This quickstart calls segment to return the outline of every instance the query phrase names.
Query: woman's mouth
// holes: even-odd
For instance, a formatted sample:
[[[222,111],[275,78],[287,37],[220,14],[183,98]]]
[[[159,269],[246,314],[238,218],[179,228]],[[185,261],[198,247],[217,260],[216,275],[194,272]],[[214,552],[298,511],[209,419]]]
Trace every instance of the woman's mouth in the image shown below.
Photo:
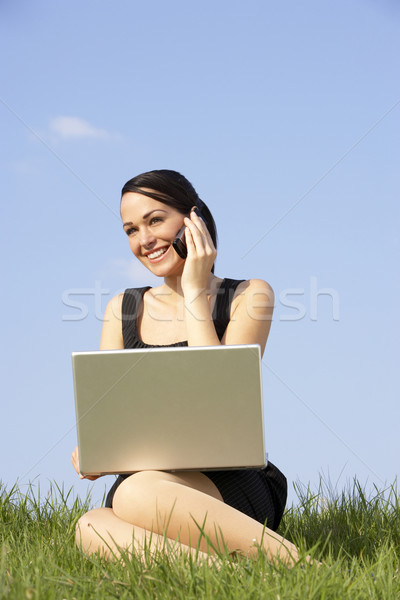
[[[169,250],[171,246],[166,246],[162,248],[160,248],[151,253],[147,255],[147,257],[151,263],[159,262],[162,260]]]

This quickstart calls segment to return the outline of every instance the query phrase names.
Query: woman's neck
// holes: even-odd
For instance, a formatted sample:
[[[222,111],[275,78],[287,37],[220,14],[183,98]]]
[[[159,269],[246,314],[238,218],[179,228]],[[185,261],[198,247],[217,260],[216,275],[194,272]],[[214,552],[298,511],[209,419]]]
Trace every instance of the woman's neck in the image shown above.
[[[165,277],[163,286],[165,290],[168,290],[171,295],[171,298],[183,298],[184,295],[181,284],[181,275],[177,276]],[[210,273],[206,290],[207,294],[211,294],[215,293],[217,285],[222,280],[211,273]]]

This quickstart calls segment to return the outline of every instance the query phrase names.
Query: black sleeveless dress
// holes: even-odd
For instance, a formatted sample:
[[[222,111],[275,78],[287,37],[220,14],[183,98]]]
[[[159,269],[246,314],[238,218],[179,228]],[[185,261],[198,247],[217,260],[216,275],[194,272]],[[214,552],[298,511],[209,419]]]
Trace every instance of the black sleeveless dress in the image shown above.
[[[217,487],[225,503],[231,506],[272,529],[276,530],[282,517],[286,502],[287,494],[287,484],[285,476],[269,461],[267,467],[261,470],[251,469],[220,471],[208,471],[204,473]],[[139,314],[143,307],[143,295],[150,287],[127,289],[124,294],[122,305],[122,330],[125,349],[159,347],[165,346],[145,344],[138,336],[136,322]],[[233,296],[237,287],[243,280],[224,279],[218,291],[213,313],[213,320],[220,341],[230,320],[230,308]],[[118,476],[108,493],[105,506],[111,508],[115,491],[122,481],[127,478],[128,474]],[[168,345],[168,347],[184,347],[188,345],[186,340]]]

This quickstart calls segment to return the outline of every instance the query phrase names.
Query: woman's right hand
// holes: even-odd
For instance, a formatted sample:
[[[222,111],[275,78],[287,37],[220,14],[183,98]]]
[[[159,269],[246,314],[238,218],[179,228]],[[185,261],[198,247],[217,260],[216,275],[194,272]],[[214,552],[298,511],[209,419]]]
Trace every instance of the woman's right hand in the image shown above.
[[[183,270],[181,280],[182,289],[187,300],[188,295],[197,297],[200,292],[206,290],[208,286],[211,270],[217,256],[217,252],[210,234],[203,219],[197,213],[193,208],[190,214],[190,218],[185,217],[184,222],[186,226],[185,234],[185,238],[188,251]]]
[[[81,479],[87,479],[91,481],[97,480],[100,476],[101,475],[94,476],[96,475],[91,475],[85,476],[80,473],[79,462],[79,455],[78,446],[76,446],[72,454],[72,463],[75,470]]]

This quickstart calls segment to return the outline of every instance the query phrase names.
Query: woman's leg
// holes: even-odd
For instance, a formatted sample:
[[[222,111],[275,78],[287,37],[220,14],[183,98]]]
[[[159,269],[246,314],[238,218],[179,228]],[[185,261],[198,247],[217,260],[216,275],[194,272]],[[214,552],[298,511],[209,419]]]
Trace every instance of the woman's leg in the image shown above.
[[[120,484],[115,493],[113,503],[113,511],[117,517],[146,531],[152,531],[194,548],[198,547],[205,552],[211,551],[207,542],[202,534],[201,529],[214,547],[223,549],[225,545],[229,552],[240,551],[250,555],[256,555],[259,546],[265,550],[270,559],[278,558],[290,564],[295,563],[299,556],[294,545],[253,519],[224,503],[215,485],[204,474],[197,472],[182,472],[178,474],[155,471],[143,471],[130,476]]]
[[[182,552],[209,561],[210,557],[202,552],[171,540],[165,540],[164,536],[149,532],[137,526],[122,520],[116,516],[111,508],[98,508],[90,511],[79,519],[76,529],[76,544],[88,555],[99,551],[101,555],[108,559],[115,558],[120,558],[120,550],[134,551],[139,556],[143,556],[146,548],[150,550],[150,556],[159,551],[168,552],[170,556],[177,556]]]

